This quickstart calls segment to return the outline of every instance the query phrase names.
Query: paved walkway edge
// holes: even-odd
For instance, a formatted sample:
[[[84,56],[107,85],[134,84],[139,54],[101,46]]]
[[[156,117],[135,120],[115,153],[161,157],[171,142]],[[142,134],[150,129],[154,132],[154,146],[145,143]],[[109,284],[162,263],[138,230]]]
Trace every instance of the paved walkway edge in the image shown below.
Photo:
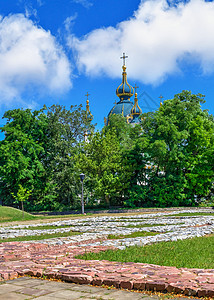
[[[0,281],[9,280],[24,276],[28,276],[46,279],[51,279],[62,280],[62,281],[80,284],[90,284],[96,286],[106,286],[130,290],[150,291],[166,293],[182,294],[186,296],[207,297],[214,297],[214,285],[209,283],[204,283],[203,287],[192,282],[188,278],[188,273],[190,273],[190,269],[186,269],[187,275],[185,280],[178,281],[173,279],[173,275],[172,273],[170,282],[167,282],[162,278],[154,280],[152,278],[135,280],[135,279],[131,280],[125,276],[123,278],[123,274],[120,278],[117,276],[112,276],[115,274],[103,274],[92,276],[94,275],[90,274],[91,269],[86,272],[79,270],[79,272],[72,271],[72,269],[67,269],[63,272],[59,272],[58,270],[54,271],[54,269],[50,271],[41,270],[37,270],[33,269],[28,269],[9,271],[5,271],[0,273]],[[213,277],[214,280],[214,270],[207,270],[207,273],[202,274],[204,278],[211,275],[210,271],[212,271]],[[123,264],[124,269],[128,265]],[[198,273],[201,271],[197,269]],[[179,271],[182,269],[176,269]]]
[[[160,292],[165,293],[184,294],[185,296],[208,297],[214,297],[214,290],[208,285],[202,289],[195,287],[193,287],[190,282],[189,286],[183,282],[177,283],[167,283],[161,280],[135,280],[119,279],[100,277],[96,277],[94,278],[88,275],[80,274],[82,275],[68,274],[64,274],[44,273],[43,275],[37,274],[39,278],[56,279],[68,282],[80,284],[90,284],[96,286],[102,286],[102,285],[110,287],[114,287],[120,289],[147,291]],[[32,271],[27,271],[27,274],[32,274]]]

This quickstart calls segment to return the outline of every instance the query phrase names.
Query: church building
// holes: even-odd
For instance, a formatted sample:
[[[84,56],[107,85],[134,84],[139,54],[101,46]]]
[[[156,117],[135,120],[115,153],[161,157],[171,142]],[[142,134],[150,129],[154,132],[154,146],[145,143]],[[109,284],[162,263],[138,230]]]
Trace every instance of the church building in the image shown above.
[[[116,90],[116,94],[119,98],[118,102],[115,101],[115,104],[108,114],[107,118],[104,118],[105,125],[107,126],[110,118],[113,115],[121,115],[126,118],[127,122],[133,125],[141,122],[140,117],[141,113],[142,115],[142,110],[139,105],[138,102],[137,86],[133,87],[128,83],[126,70],[125,59],[129,57],[124,54],[123,52],[123,56],[120,58],[123,59],[122,74],[122,82],[118,87]],[[86,108],[86,115],[89,120],[92,121],[93,117],[90,111],[88,98],[89,94],[87,92],[86,97],[87,95]],[[134,99],[134,103],[131,99],[131,98],[134,94],[135,95]],[[134,91],[135,88],[135,93]]]
[[[127,121],[127,123],[135,124],[140,122],[140,118],[139,118],[142,113],[142,109],[139,106],[138,102],[137,93],[136,91],[138,87],[135,85],[135,93],[133,87],[128,83],[126,70],[125,59],[129,56],[126,56],[124,52],[121,58],[123,59],[122,74],[122,82],[118,87],[116,90],[116,94],[119,98],[119,102],[115,102],[115,104],[109,113],[107,118],[105,118],[105,125],[108,125],[109,119],[112,115],[117,114],[115,115],[119,114],[125,117]],[[131,99],[131,97],[135,94],[134,103]]]

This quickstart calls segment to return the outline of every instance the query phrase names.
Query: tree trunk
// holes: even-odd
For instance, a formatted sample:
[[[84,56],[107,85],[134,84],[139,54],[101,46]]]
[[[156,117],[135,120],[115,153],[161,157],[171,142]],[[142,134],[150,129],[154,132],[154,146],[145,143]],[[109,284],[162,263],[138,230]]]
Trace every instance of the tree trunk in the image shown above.
[[[110,202],[109,195],[105,195],[105,200],[108,207],[110,208]]]
[[[22,211],[22,217],[24,220],[24,206],[23,201],[21,201]]]

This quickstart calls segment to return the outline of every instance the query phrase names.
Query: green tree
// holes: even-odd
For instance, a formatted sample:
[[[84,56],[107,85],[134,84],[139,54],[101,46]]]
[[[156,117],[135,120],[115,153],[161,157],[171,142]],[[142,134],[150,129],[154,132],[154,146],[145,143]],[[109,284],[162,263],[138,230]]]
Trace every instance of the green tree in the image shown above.
[[[34,190],[34,199],[40,195],[44,189],[44,181],[45,171],[41,161],[44,154],[43,146],[37,141],[43,139],[44,134],[42,129],[44,125],[43,115],[43,111],[36,111],[33,113],[28,109],[26,110],[16,109],[8,111],[4,114],[4,118],[7,118],[7,124],[2,128],[1,128],[5,135],[5,139],[0,142],[0,175],[2,186],[1,184],[0,194],[5,205],[13,205],[13,200],[11,196],[12,193],[17,194],[20,185],[27,190]],[[30,206],[33,204],[32,200]],[[40,127],[40,130],[36,129]]]
[[[128,125],[126,118],[121,115],[119,115],[113,114],[115,115],[111,115],[109,119],[108,125],[103,128],[103,133],[105,134],[110,131],[111,133],[113,130],[120,144],[121,150],[129,149],[131,148],[133,144],[133,140],[131,137],[131,133],[133,130],[132,125],[131,127],[129,123]]]
[[[20,185],[27,190],[33,190],[30,198],[26,205],[27,210],[46,210],[61,209],[74,204],[74,199],[79,187],[79,180],[77,181],[75,171],[75,153],[79,151],[79,145],[84,138],[84,131],[94,129],[86,117],[86,112],[80,107],[72,107],[68,110],[58,105],[54,105],[49,108],[44,106],[41,110],[37,111],[18,109],[7,111],[4,116],[7,120],[7,124],[1,128],[5,135],[5,139],[0,142],[0,176],[1,184],[0,195],[6,205],[13,205],[12,193],[17,194]]]
[[[31,196],[31,191],[27,191],[27,189],[22,187],[23,186],[19,184],[19,188],[16,195],[13,192],[12,195],[18,202],[18,203],[21,202],[22,212],[22,216],[24,219],[24,202],[29,199],[30,194]]]
[[[85,181],[87,186],[91,192],[94,199],[101,199],[104,204],[108,205],[113,204],[113,200],[115,197],[119,197],[121,192],[123,188],[121,180],[120,173],[122,167],[121,160],[121,150],[119,141],[116,134],[115,130],[109,130],[106,132],[97,132],[91,135],[88,143],[85,142],[83,151],[78,155],[78,168],[87,175]]]
[[[128,149],[123,152],[123,159],[122,161],[125,172],[125,178],[127,183],[126,185],[127,187],[124,192],[124,197],[125,205],[133,207],[140,206],[149,206],[150,204],[148,201],[147,192],[148,194],[148,177],[150,173],[150,158],[148,154],[144,151],[147,147],[148,143],[148,139],[140,134],[136,139],[133,140],[133,144],[132,148]]]
[[[80,146],[84,139],[84,135],[87,130],[93,132],[94,127],[86,117],[86,113],[81,107],[71,106],[69,110],[63,106],[57,105],[52,105],[47,111],[47,116],[48,122],[47,133],[48,141],[45,147],[46,156],[44,160],[44,166],[48,173],[51,174],[51,181],[55,183],[55,192],[57,195],[57,199],[54,208],[62,210],[76,205],[77,197],[79,190],[79,175],[77,172],[75,157],[80,150]]]
[[[149,195],[154,205],[163,206],[192,205],[197,203],[197,200],[210,195],[214,178],[213,166],[212,162],[214,139],[214,125],[213,116],[209,115],[207,111],[201,109],[201,104],[205,103],[203,95],[195,95],[188,91],[184,91],[176,96],[171,100],[164,101],[164,103],[159,110],[153,113],[144,114],[144,120],[142,124],[144,134],[149,140],[149,144],[144,151],[149,153],[153,167],[149,179]]]

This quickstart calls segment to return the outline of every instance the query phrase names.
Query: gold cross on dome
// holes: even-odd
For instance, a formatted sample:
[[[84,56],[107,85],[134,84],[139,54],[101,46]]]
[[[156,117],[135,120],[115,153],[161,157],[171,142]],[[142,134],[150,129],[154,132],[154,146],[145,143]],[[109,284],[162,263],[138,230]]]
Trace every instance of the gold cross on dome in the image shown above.
[[[161,94],[159,97],[161,102],[162,102],[163,97],[164,98]]]
[[[87,92],[88,93],[84,96],[87,96],[87,100],[88,100],[88,96],[91,95]]]
[[[139,88],[135,83],[134,90],[135,88],[135,93],[137,93],[137,89]]]
[[[123,64],[125,67],[125,59],[129,57],[125,55],[125,54],[124,52],[122,57],[119,58],[122,59],[123,59]]]

